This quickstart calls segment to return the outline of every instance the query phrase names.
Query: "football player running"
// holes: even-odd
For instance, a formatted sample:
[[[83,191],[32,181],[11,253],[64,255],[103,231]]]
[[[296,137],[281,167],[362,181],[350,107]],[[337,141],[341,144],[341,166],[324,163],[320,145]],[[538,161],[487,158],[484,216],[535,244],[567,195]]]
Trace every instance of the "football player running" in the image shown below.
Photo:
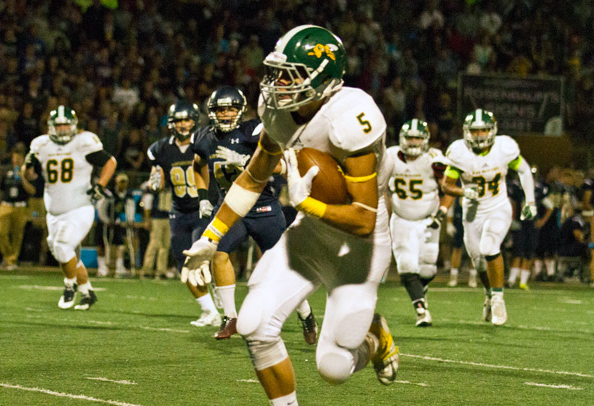
[[[35,173],[42,174],[45,181],[44,192],[44,203],[47,210],[48,246],[64,275],[64,290],[58,304],[59,308],[66,309],[88,310],[97,300],[88,277],[87,269],[80,259],[79,246],[92,227],[95,212],[93,203],[105,196],[104,189],[114,174],[117,164],[116,159],[103,149],[101,141],[94,133],[83,131],[77,134],[78,120],[75,111],[61,104],[56,110],[51,111],[48,120],[48,134],[37,137],[32,141],[25,165],[28,179],[35,178]],[[101,168],[99,177],[95,185],[90,184],[94,166]],[[77,290],[81,293],[81,301],[74,307],[74,303]]]
[[[361,369],[371,360],[379,380],[386,385],[395,381],[398,364],[398,352],[384,317],[374,313],[379,283],[390,262],[390,240],[387,210],[384,197],[391,165],[385,149],[386,122],[372,98],[361,90],[342,86],[345,67],[345,51],[341,40],[325,28],[304,24],[294,28],[279,39],[274,50],[263,60],[267,72],[262,82],[258,111],[264,125],[257,148],[250,162],[230,188],[220,208],[201,238],[187,252],[186,267],[198,278],[203,264],[215,255],[218,244],[230,228],[249,212],[266,186],[271,175],[285,152],[287,164],[290,201],[301,212],[275,246],[264,253],[249,280],[249,291],[238,314],[237,329],[246,341],[257,376],[272,405],[297,405],[295,377],[291,361],[280,334],[284,322],[302,301],[323,284],[327,291],[325,315],[318,341],[316,357],[317,368],[323,379],[334,384],[345,382],[352,373]],[[294,148],[315,148],[331,155],[342,166],[350,198],[348,203],[340,205],[326,204],[310,196],[312,181],[320,168],[312,167],[302,178],[298,173]]]
[[[503,325],[508,319],[503,295],[504,273],[504,264],[500,248],[512,222],[512,210],[506,188],[506,175],[509,169],[517,171],[525,197],[520,219],[533,219],[538,212],[535,205],[534,184],[530,167],[520,153],[518,145],[511,137],[504,135],[497,136],[497,123],[492,113],[482,109],[476,109],[467,115],[463,124],[463,139],[454,141],[448,148],[446,155],[450,163],[446,170],[442,188],[445,193],[463,197],[463,212],[464,242],[485,289],[486,296],[483,307],[483,319],[495,325]],[[462,186],[457,186],[456,182],[460,177]]]
[[[208,198],[208,191],[201,179],[196,183],[193,167],[194,154],[191,147],[195,133],[199,124],[199,111],[196,105],[184,100],[180,100],[169,107],[168,114],[168,127],[170,131],[170,135],[155,142],[149,148],[147,154],[152,166],[149,182],[152,190],[157,192],[162,190],[165,185],[169,185],[172,191],[172,207],[169,214],[171,234],[171,247],[178,271],[181,272],[185,258],[183,251],[189,248],[200,236],[204,230],[212,211],[212,206]],[[221,317],[206,286],[199,286],[183,281],[196,299],[202,310],[201,316],[190,324],[196,327],[211,326],[218,326],[221,322]]]
[[[243,122],[242,118],[248,103],[240,90],[231,86],[223,86],[213,92],[207,103],[208,111],[212,126],[203,127],[198,133],[193,147],[195,158],[196,177],[200,177],[205,165],[208,173],[212,173],[223,196],[227,193],[233,182],[246,167],[257,146],[262,126],[260,120],[255,119]],[[234,299],[235,289],[235,275],[228,253],[238,248],[250,235],[263,253],[274,246],[286,228],[286,222],[277,196],[269,182],[264,188],[253,208],[226,233],[219,243],[212,265],[217,294],[220,298],[225,315],[220,328],[215,334],[216,339],[226,339],[236,333],[237,312]],[[317,329],[315,318],[309,304],[306,300],[297,309],[306,342],[311,345],[315,344]],[[275,172],[282,173],[284,166],[280,162]],[[208,188],[209,176],[203,179]]]
[[[440,225],[445,219],[454,198],[448,195],[439,196],[439,184],[446,168],[444,156],[440,150],[429,147],[430,132],[426,122],[416,119],[405,121],[399,133],[399,145],[390,147],[387,151],[392,157],[394,163],[389,182],[391,208],[390,229],[392,237],[392,249],[402,283],[409,295],[416,313],[416,327],[432,326],[432,318],[427,307],[426,295],[429,283],[435,276],[437,270],[436,263],[438,257]]]

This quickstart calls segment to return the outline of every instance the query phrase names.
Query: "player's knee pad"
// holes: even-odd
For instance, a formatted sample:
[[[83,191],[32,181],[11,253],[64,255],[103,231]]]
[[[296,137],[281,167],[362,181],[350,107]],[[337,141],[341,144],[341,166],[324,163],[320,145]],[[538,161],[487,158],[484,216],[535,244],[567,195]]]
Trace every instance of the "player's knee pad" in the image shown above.
[[[264,306],[261,295],[257,293],[247,294],[238,315],[237,328],[238,333],[247,339],[255,335],[263,323],[263,314]]]
[[[68,222],[64,222],[59,224],[52,242],[54,244],[50,245],[51,251],[55,258],[60,263],[66,263],[76,255],[75,251],[75,247],[72,246],[72,240],[75,230],[72,228],[75,226]]]
[[[273,340],[269,341],[254,340],[248,339],[246,341],[248,349],[253,365],[256,370],[262,370],[268,368],[281,362],[288,357],[288,353],[283,342],[279,336]]]
[[[354,349],[358,347],[364,339],[368,331],[373,316],[374,308],[372,307],[362,309],[343,315],[337,323],[333,334],[336,345],[348,349]]]
[[[396,261],[397,263],[398,274],[411,273],[419,273],[419,267],[418,258],[417,258],[409,253],[403,253],[398,256]]]
[[[420,266],[420,270],[419,274],[421,278],[426,279],[432,279],[435,275],[437,271],[437,266],[434,264],[423,264]]]
[[[491,256],[499,253],[500,251],[501,244],[506,233],[505,226],[504,222],[500,220],[495,220],[486,222],[484,231],[480,239],[479,246],[479,251],[482,256]]]
[[[75,256],[75,252],[73,248],[66,244],[57,240],[52,247],[51,251],[55,258],[57,262],[62,263],[66,263],[71,260]]]
[[[433,265],[437,262],[439,250],[439,247],[437,243],[431,243],[423,245],[421,256],[421,261],[422,265],[427,264]]]
[[[354,365],[352,357],[348,351],[343,349],[342,351],[328,351],[318,357],[318,362],[317,366],[321,377],[328,383],[336,385],[345,382],[352,374],[354,369]]]

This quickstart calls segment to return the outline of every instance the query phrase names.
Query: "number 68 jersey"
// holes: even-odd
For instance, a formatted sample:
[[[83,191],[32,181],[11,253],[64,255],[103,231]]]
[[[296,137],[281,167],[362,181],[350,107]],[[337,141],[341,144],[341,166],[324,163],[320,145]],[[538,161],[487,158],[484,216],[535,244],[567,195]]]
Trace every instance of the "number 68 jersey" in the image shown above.
[[[45,183],[44,190],[44,202],[47,211],[54,216],[62,214],[87,205],[92,205],[87,192],[91,187],[91,179],[93,168],[92,164],[87,161],[86,155],[103,150],[103,146],[99,138],[93,133],[85,131],[74,136],[71,141],[66,144],[60,145],[50,140],[49,135],[41,135],[33,140],[30,147],[30,153],[40,162]]]
[[[447,163],[453,169],[460,173],[461,182],[464,187],[476,187],[478,191],[478,202],[477,213],[487,212],[503,205],[509,204],[507,193],[506,180],[508,165],[520,155],[520,148],[514,139],[505,135],[495,136],[495,140],[489,151],[483,154],[477,154],[470,150],[462,139],[454,141],[448,148],[446,152]],[[463,199],[463,207],[468,207],[469,203],[467,199]]]
[[[388,147],[387,153],[391,155],[394,163],[389,180],[389,187],[391,194],[391,209],[398,217],[408,220],[421,220],[436,212],[439,206],[439,188],[437,176],[442,176],[443,169],[438,169],[443,166],[444,156],[440,150],[431,148],[413,160],[407,161],[399,146]]]

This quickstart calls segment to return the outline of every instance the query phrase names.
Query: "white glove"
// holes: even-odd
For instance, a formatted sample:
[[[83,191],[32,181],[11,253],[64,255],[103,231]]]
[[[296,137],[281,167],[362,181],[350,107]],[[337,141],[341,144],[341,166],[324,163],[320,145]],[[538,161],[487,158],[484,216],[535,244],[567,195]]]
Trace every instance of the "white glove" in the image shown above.
[[[478,189],[476,186],[474,186],[470,187],[464,188],[464,197],[469,200],[474,201],[478,200],[478,194],[479,196]]]
[[[210,218],[212,214],[213,210],[213,207],[209,200],[205,199],[199,201],[199,218]]]
[[[520,218],[521,221],[534,219],[537,215],[537,207],[533,204],[526,204],[522,210]]]
[[[152,171],[149,177],[149,183],[151,190],[156,191],[160,190],[162,188],[163,180],[161,174],[161,168],[158,166],[155,167],[156,170]]]
[[[429,225],[428,226],[429,228],[438,229],[446,218],[447,213],[447,209],[443,206],[441,206],[436,213],[430,216],[431,221]]]
[[[189,250],[184,250],[183,254],[187,256],[182,269],[181,280],[184,284],[188,280],[194,287],[198,284],[203,285],[206,283],[210,283],[211,277],[208,267],[208,263],[215,255],[218,243],[214,242],[206,237],[202,237],[194,243]]]
[[[299,206],[310,194],[311,192],[313,178],[319,173],[319,166],[312,166],[303,177],[300,176],[298,168],[296,154],[294,149],[285,150],[285,159],[287,163],[287,180],[290,202],[295,207]]]
[[[219,145],[215,153],[215,157],[224,160],[220,164],[226,165],[230,165],[238,167],[244,167],[251,156],[247,155],[244,155],[225,147]]]
[[[209,267],[209,263],[210,262],[206,261],[201,264],[199,268],[195,270],[191,270],[183,266],[181,274],[181,282],[185,284],[187,280],[192,286],[204,286],[212,281],[211,273]]]

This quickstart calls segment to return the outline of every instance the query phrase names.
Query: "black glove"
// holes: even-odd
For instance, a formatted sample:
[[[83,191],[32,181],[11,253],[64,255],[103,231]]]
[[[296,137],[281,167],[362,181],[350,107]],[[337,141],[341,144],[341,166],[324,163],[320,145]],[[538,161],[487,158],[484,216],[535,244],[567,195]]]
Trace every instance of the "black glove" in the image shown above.
[[[87,191],[87,195],[89,195],[93,204],[94,204],[98,201],[107,196],[107,194],[103,186],[99,184],[95,184],[92,188]]]
[[[432,222],[427,226],[434,229],[438,229],[446,218],[447,213],[447,209],[443,206],[440,206],[440,207],[437,212],[433,215],[431,217]]]

